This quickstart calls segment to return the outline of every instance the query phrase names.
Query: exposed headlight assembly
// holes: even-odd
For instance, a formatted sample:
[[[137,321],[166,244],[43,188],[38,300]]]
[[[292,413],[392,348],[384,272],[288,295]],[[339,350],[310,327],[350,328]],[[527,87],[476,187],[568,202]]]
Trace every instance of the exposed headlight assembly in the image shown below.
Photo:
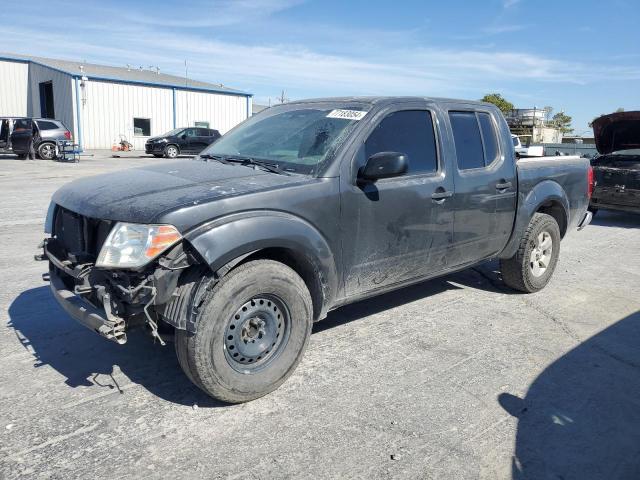
[[[173,225],[147,225],[118,222],[110,232],[102,247],[96,262],[96,267],[109,268],[136,268],[144,266],[163,252],[181,240],[182,236]]]

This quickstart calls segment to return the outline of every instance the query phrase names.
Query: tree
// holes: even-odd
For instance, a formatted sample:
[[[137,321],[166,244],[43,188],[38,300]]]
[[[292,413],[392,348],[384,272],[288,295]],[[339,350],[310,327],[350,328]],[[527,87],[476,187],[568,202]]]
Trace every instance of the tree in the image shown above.
[[[501,110],[503,114],[507,115],[510,111],[514,109],[514,105],[510,102],[503,98],[501,94],[497,93],[491,93],[485,95],[480,101],[491,103],[497,106]]]
[[[572,132],[574,128],[571,128],[572,117],[568,115],[563,112],[557,112],[552,118],[551,123],[564,134]]]
[[[554,109],[550,106],[547,106],[543,108],[543,110],[545,114],[545,119],[548,123],[551,119],[551,114],[552,114]]]
[[[620,107],[614,112],[619,113],[623,112],[626,110],[622,107]]]

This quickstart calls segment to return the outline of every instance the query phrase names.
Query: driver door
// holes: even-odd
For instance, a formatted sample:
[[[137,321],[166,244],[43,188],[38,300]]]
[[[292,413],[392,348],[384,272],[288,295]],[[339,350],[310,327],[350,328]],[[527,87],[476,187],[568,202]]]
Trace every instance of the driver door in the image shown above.
[[[10,138],[13,151],[23,153],[27,153],[29,150],[29,144],[34,134],[34,127],[32,119],[25,118],[15,120],[13,132],[11,134]]]
[[[354,158],[354,172],[363,166],[371,155],[381,152],[399,152],[408,156],[409,170],[401,176],[363,183],[352,177],[344,186],[341,201],[341,214],[345,292],[347,298],[361,295],[435,273],[446,268],[446,257],[452,241],[453,216],[450,205],[453,192],[453,177],[448,173],[439,150],[440,140],[436,122],[437,112],[428,108],[423,104],[410,105],[400,109],[390,110],[372,129]]]

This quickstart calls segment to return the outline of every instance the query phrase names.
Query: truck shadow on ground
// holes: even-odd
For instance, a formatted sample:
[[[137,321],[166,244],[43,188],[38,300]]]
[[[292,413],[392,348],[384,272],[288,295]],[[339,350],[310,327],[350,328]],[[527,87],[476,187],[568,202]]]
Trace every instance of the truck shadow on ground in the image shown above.
[[[55,301],[47,285],[24,291],[10,305],[8,327],[13,329],[18,339],[34,358],[34,368],[49,366],[65,377],[65,383],[71,387],[90,387],[92,391],[103,388],[126,393],[130,382],[141,386],[162,399],[179,404],[190,405],[196,403],[201,407],[216,407],[225,405],[210,398],[191,383],[179,367],[171,342],[163,347],[151,340],[145,332],[139,330],[131,332],[126,345],[119,345],[105,340],[72,320]],[[434,296],[447,290],[465,288],[466,285],[491,291],[499,291],[484,276],[493,274],[491,264],[483,268],[485,275],[478,274],[476,269],[418,284],[349,305],[331,312],[326,319],[314,325],[314,333],[367,317],[376,313],[427,297]]]
[[[592,225],[601,226],[608,226],[626,228],[640,228],[640,214],[636,214],[617,211],[608,211],[600,210],[591,222]]]
[[[512,476],[513,480],[538,479],[640,479],[640,311],[621,320],[577,346],[547,367],[531,385],[523,400],[505,392],[498,397],[498,401],[507,412],[518,418],[515,451],[512,464]]]

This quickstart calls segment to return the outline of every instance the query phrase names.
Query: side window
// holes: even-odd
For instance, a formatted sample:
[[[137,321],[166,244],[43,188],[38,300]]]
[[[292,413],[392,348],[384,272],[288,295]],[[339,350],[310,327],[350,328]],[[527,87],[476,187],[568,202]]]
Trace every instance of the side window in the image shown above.
[[[449,116],[453,132],[457,158],[458,168],[463,170],[485,167],[483,149],[481,136],[475,112],[449,112]]]
[[[196,129],[192,128],[191,128],[184,130],[184,135],[185,133],[187,137],[192,137],[197,136],[197,134]]]
[[[408,175],[435,172],[437,168],[437,150],[432,118],[430,111],[416,110],[414,111],[401,111],[392,113],[383,119],[369,136],[365,143],[365,152],[366,158],[380,152],[397,152],[406,154],[408,158]]]
[[[485,157],[485,165],[489,165],[497,158],[499,151],[496,132],[495,129],[494,124],[489,114],[484,112],[478,112],[477,114],[480,125],[483,141]]]
[[[59,128],[55,123],[47,121],[40,120],[35,122],[40,130],[54,130]]]
[[[197,136],[209,136],[209,130],[205,128],[197,128]]]

